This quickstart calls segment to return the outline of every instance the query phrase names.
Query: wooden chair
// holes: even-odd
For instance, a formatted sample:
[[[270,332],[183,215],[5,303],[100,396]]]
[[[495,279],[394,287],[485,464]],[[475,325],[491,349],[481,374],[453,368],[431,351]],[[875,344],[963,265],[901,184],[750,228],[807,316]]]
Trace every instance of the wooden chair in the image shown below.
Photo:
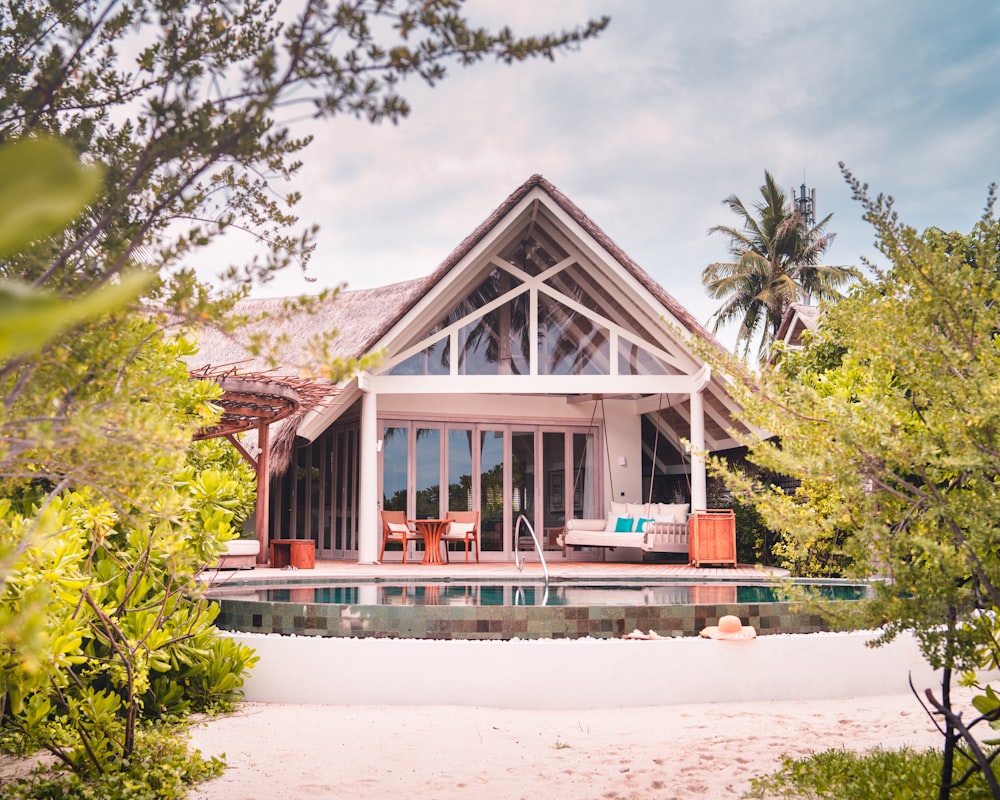
[[[383,561],[385,549],[388,542],[401,542],[403,549],[403,564],[407,563],[407,554],[409,541],[422,541],[422,536],[410,528],[405,511],[382,511],[381,513],[383,525],[383,538],[379,561]]]
[[[445,549],[446,559],[450,564],[450,559],[448,547],[448,541],[463,541],[465,546],[465,562],[469,561],[469,542],[474,542],[476,563],[479,562],[478,528],[479,516],[479,511],[450,511],[447,516],[451,523],[447,531],[442,537]]]

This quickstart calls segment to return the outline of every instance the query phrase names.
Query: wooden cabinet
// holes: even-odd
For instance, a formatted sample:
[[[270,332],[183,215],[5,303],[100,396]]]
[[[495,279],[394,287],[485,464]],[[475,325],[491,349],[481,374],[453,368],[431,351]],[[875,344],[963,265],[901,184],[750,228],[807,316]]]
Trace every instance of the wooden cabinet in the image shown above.
[[[691,565],[697,567],[707,564],[736,565],[735,515],[732,509],[716,510],[695,511],[688,520],[689,556]]]

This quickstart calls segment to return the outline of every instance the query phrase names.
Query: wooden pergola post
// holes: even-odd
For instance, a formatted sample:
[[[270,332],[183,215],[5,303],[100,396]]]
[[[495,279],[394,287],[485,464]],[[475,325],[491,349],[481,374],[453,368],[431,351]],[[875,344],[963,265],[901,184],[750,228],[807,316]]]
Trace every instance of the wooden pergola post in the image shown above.
[[[257,556],[257,563],[262,565],[268,563],[269,544],[268,533],[270,479],[269,474],[269,423],[263,422],[258,426],[258,453],[256,461],[256,476],[257,480],[255,518],[255,536],[260,543],[260,549]]]
[[[225,437],[254,469],[257,481],[255,512],[255,538],[261,543],[256,562],[261,565],[269,563],[269,551],[270,425],[290,417],[298,412],[311,409],[324,404],[323,398],[336,393],[336,388],[295,377],[252,374],[240,374],[233,368],[217,369],[208,366],[191,373],[192,377],[217,381],[224,393],[213,402],[222,408],[222,416],[217,424],[199,431],[194,435],[195,440]],[[250,454],[236,438],[236,433],[257,430],[257,454]]]

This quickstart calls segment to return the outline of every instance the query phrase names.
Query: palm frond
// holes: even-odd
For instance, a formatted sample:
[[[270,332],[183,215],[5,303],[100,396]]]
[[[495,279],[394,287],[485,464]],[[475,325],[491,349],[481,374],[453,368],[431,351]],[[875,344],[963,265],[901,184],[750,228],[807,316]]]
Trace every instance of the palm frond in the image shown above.
[[[810,227],[802,214],[788,203],[785,195],[769,171],[765,171],[765,182],[760,188],[760,198],[752,214],[738,196],[732,195],[722,202],[740,219],[741,227],[715,226],[709,229],[709,235],[719,233],[727,238],[727,246],[733,261],[710,264],[702,273],[703,284],[711,297],[725,300],[713,315],[716,333],[725,324],[740,319],[736,345],[746,357],[759,336],[758,354],[765,358],[787,309],[792,303],[812,297],[827,299],[841,296],[839,290],[859,275],[853,267],[820,265],[834,238],[834,234],[824,233],[832,214]]]

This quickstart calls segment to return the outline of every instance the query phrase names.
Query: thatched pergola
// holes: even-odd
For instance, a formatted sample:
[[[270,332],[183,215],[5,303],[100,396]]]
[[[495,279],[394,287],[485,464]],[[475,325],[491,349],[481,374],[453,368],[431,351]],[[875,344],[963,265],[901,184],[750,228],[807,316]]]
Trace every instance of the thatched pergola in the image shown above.
[[[202,429],[194,436],[195,440],[225,437],[254,469],[257,480],[255,516],[255,537],[261,545],[258,561],[263,564],[267,560],[270,475],[284,472],[290,459],[298,422],[305,413],[326,403],[326,399],[338,393],[337,387],[297,377],[258,372],[241,372],[238,365],[213,366],[208,364],[190,372],[192,378],[216,381],[224,393],[213,402],[222,409],[222,415],[217,424]],[[256,433],[256,454],[252,453],[235,437],[244,432]],[[271,443],[270,426],[281,421],[285,422],[275,438],[275,448]]]

